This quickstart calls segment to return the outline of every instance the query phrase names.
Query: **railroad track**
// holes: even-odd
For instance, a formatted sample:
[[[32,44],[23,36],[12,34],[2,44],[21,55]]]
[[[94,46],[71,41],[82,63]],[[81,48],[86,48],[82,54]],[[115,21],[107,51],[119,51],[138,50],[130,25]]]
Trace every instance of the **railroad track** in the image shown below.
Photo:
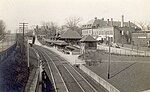
[[[47,54],[46,56],[43,51],[41,49],[37,48],[36,49],[38,52],[42,60],[42,62],[43,60],[45,64],[44,65],[45,71],[53,84],[54,90],[54,92],[69,92],[65,85],[65,84],[60,74],[60,73],[53,63],[54,62],[48,62],[50,61],[48,57],[47,58]]]
[[[48,73],[49,77],[51,77],[51,81],[52,81],[56,92],[108,92],[104,89],[99,89],[102,88],[98,86],[101,86],[97,84],[93,81],[95,80],[90,79],[90,82],[88,79],[90,78],[88,77],[85,78],[85,75],[82,75],[82,73],[65,60],[55,53],[44,48],[37,46],[36,48],[40,54],[40,55],[43,59],[46,64],[44,67],[45,67],[47,73]],[[47,71],[48,70],[50,71]]]

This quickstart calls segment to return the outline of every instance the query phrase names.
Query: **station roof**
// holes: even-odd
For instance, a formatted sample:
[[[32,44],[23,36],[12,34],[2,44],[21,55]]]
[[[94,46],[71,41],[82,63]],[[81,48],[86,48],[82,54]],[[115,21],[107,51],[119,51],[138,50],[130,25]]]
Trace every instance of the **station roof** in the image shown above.
[[[57,43],[53,43],[60,46],[65,46],[69,44],[65,42],[55,42]]]
[[[86,36],[85,36],[79,41],[82,42],[96,42],[98,41],[91,36],[89,35]]]
[[[45,42],[54,43],[52,44],[61,45],[67,45],[69,44],[64,41],[58,40],[56,40],[44,39]]]
[[[81,37],[79,33],[70,29],[66,30],[63,34],[60,35],[60,39],[81,39]]]

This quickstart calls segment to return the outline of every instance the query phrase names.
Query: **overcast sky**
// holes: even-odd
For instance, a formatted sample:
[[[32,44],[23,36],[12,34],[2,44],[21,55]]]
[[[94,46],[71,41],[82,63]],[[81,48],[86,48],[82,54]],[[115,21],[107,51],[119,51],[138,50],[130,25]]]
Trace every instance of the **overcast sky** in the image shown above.
[[[84,23],[94,18],[95,17],[109,19],[107,18],[112,18],[115,20],[121,20],[121,15],[124,15],[125,19],[125,21],[129,21],[129,20],[134,22],[137,21],[150,21],[150,8],[149,3],[150,5],[150,0],[0,0],[0,19],[3,19],[5,22],[7,26],[7,29],[16,30],[14,29],[18,28],[19,22],[28,22],[29,24],[29,26],[34,25],[41,24],[43,20],[44,21],[50,21],[57,22],[59,26],[60,25],[64,24],[66,18],[72,16],[81,17],[82,19],[82,23]]]

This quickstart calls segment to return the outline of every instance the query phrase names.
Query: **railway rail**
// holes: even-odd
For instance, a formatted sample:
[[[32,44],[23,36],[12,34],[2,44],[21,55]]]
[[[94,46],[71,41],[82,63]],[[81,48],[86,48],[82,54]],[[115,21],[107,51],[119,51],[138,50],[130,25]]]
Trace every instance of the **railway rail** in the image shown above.
[[[39,54],[42,59],[42,60],[45,64],[42,66],[44,67],[46,72],[53,84],[55,92],[106,92],[108,91],[103,88],[88,76],[86,74],[82,73],[81,74],[81,70],[75,69],[77,68],[73,66],[64,59],[55,53],[49,50],[39,46],[35,46],[35,47]]]

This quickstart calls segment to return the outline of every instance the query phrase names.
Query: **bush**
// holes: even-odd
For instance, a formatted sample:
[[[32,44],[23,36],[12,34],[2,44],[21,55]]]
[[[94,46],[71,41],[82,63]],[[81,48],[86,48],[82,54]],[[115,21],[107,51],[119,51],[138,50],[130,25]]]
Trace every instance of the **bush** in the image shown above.
[[[104,50],[98,50],[94,51],[91,50],[87,51],[86,52],[86,53],[79,56],[78,58],[83,60],[87,63],[85,64],[92,65],[97,65],[102,62],[102,58],[105,52]]]

